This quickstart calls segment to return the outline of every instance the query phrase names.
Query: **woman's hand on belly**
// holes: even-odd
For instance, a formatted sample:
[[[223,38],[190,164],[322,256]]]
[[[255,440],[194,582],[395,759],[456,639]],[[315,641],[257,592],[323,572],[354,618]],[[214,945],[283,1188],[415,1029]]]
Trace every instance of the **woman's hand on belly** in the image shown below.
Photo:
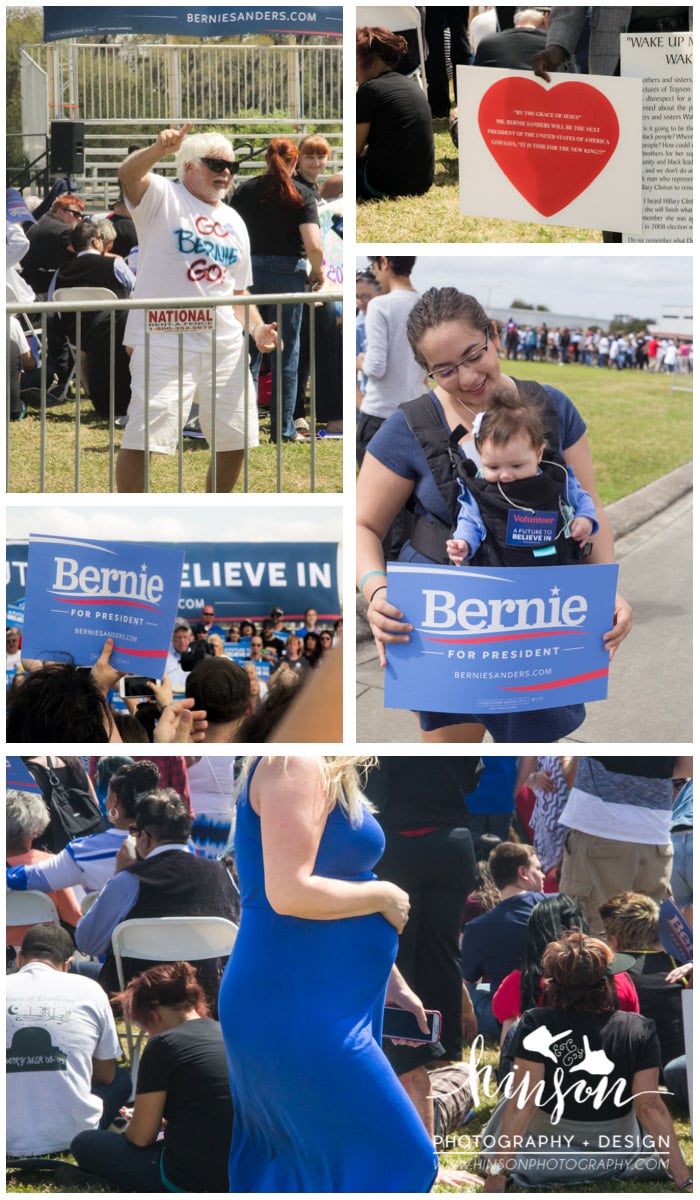
[[[387,881],[381,881],[379,885],[381,889],[379,912],[394,928],[400,935],[408,920],[410,908],[409,894],[396,885]]]

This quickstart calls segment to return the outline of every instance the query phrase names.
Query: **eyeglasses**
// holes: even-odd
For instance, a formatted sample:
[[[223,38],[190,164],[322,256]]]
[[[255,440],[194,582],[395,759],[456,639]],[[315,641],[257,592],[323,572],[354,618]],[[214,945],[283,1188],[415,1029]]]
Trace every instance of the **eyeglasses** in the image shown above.
[[[489,332],[488,327],[484,329],[485,344],[477,350],[472,351],[455,365],[447,365],[436,368],[427,373],[427,378],[434,383],[449,381],[455,378],[460,367],[467,365],[473,365],[477,364],[488,349],[489,345]]]
[[[238,163],[234,160],[233,161],[221,158],[209,157],[202,156],[199,160],[203,163],[214,173],[221,173],[227,168],[231,174],[235,173],[238,167]]]
[[[202,614],[205,617],[212,617],[215,615],[213,611],[203,611]]]
[[[84,215],[81,210],[77,210],[65,209],[65,211],[77,218],[82,219]]]

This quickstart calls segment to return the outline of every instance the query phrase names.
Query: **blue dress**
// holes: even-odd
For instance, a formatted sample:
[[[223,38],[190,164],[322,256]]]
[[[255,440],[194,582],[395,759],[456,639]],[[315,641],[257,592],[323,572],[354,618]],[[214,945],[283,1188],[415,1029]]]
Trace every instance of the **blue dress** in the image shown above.
[[[428,1192],[439,1165],[432,1142],[380,1046],[385,989],[397,949],[397,933],[381,914],[335,920],[313,920],[277,915],[265,897],[259,818],[249,803],[250,776],[239,802],[235,847],[242,897],[241,928],[220,989],[219,1012],[228,1057],[234,1113],[229,1179],[231,1192]],[[338,806],[329,815],[316,860],[315,873],[324,877],[362,881],[375,879],[372,869],[385,847],[382,830],[367,810],[359,827],[354,829]]]

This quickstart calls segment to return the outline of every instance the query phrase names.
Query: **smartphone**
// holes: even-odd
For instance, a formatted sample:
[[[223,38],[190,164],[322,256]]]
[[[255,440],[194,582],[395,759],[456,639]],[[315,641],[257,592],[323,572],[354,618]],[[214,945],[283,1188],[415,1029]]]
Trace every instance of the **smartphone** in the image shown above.
[[[387,1005],[384,1009],[383,1032],[383,1038],[394,1039],[412,1042],[418,1044],[434,1044],[438,1042],[440,1034],[442,1017],[440,1012],[436,1010],[426,1010],[429,1029],[427,1034],[420,1029],[417,1019],[413,1013],[407,1010]]]
[[[132,698],[147,697],[153,700],[154,694],[148,686],[151,683],[157,683],[157,680],[147,677],[135,675],[126,675],[121,678],[119,682],[119,695],[123,698]]]

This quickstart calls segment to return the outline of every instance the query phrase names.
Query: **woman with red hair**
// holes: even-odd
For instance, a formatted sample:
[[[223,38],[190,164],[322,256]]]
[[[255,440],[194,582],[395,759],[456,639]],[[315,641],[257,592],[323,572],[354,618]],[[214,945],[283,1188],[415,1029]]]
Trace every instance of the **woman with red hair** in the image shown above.
[[[302,180],[292,178],[298,159],[298,149],[291,139],[280,137],[271,139],[265,154],[266,173],[241,182],[230,202],[244,220],[250,237],[253,277],[252,294],[301,293],[305,291],[308,279],[314,289],[320,288],[324,283],[323,258],[317,203],[313,192]],[[302,312],[303,304],[282,304],[281,309],[282,336],[281,429],[278,429],[277,386],[278,353],[272,354],[271,440],[295,441],[306,440],[296,432],[294,421]],[[259,309],[264,322],[276,322],[278,315],[278,305],[261,305]],[[254,379],[258,378],[262,355],[257,351],[252,355],[251,368]]]
[[[541,958],[545,981],[545,1006],[524,1011],[513,1041],[514,1070],[503,1084],[505,1096],[481,1133],[481,1164],[487,1175],[484,1192],[505,1192],[509,1174],[517,1188],[536,1189],[581,1183],[627,1180],[634,1191],[634,1181],[672,1179],[675,1192],[692,1191],[692,1181],[677,1139],[672,1119],[659,1090],[660,1051],[654,1022],[634,1012],[620,1011],[612,977],[614,952],[607,944],[580,931],[569,932],[547,945]]]
[[[212,1019],[193,965],[182,961],[155,966],[130,980],[124,992],[112,997],[112,1003],[120,1003],[129,1019],[151,1036],[140,1059],[133,1112],[123,1135],[112,1131],[90,1131],[75,1138],[70,1148],[80,1168],[108,1180],[114,1190],[148,1192],[182,1191],[227,1192],[227,1166],[233,1113],[221,1026]]]
[[[402,74],[401,66],[408,53],[408,44],[404,37],[383,27],[363,27],[356,30],[356,76],[358,87],[356,98],[356,188],[358,201],[425,194],[432,185],[434,177],[434,142],[431,110],[427,98],[416,81]]]

